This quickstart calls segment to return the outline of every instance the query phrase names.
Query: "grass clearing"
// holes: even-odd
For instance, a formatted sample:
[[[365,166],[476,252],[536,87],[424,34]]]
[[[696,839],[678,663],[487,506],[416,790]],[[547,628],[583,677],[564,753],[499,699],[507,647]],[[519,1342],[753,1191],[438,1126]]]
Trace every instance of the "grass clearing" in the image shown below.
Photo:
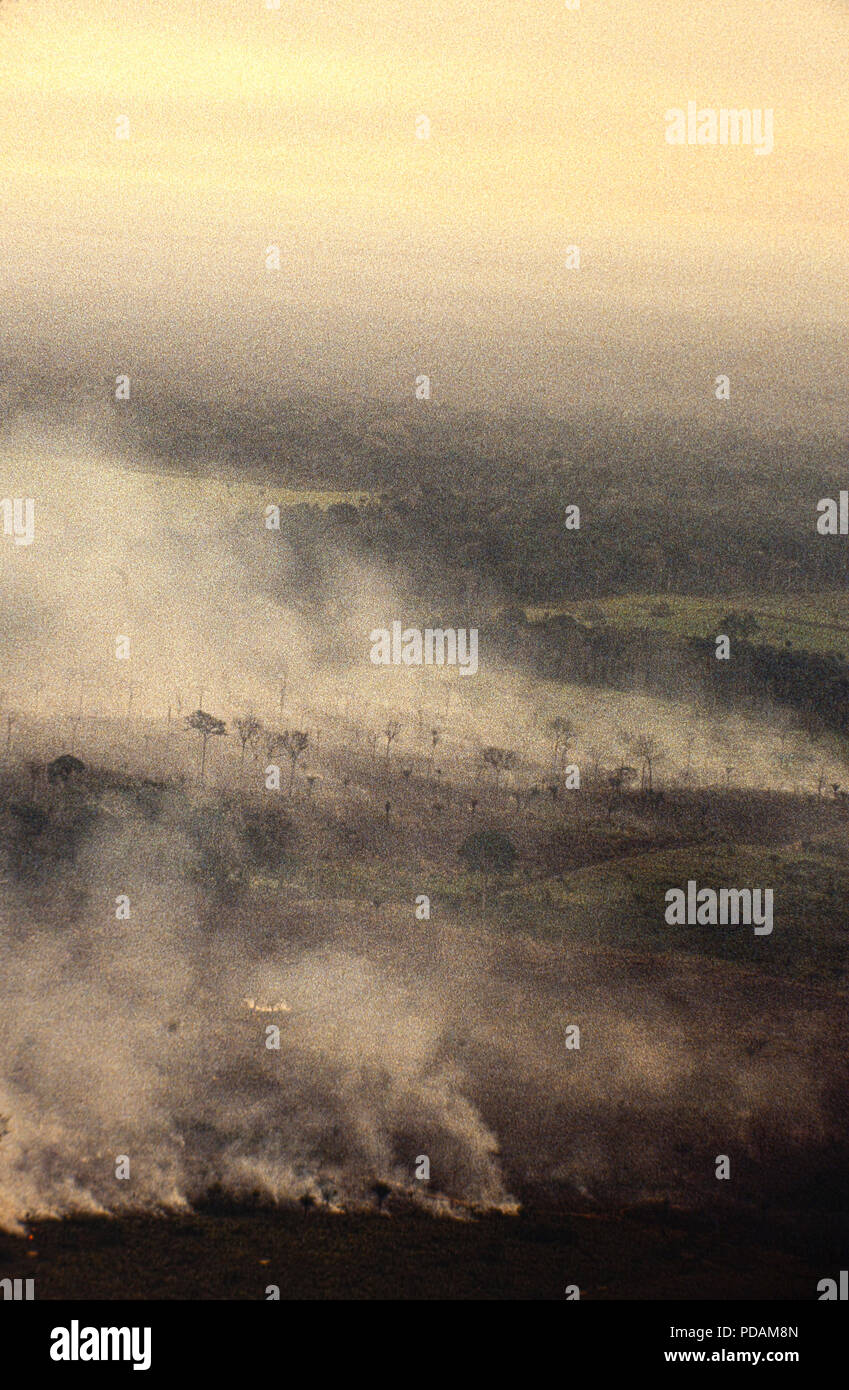
[[[503,911],[514,925],[544,935],[566,935],[591,944],[661,952],[678,951],[764,969],[767,973],[811,984],[846,986],[849,981],[849,924],[844,907],[849,893],[849,857],[830,854],[827,847],[803,849],[758,845],[742,847],[692,847],[648,852],[589,865],[541,883],[513,888],[493,899],[493,909]],[[749,926],[668,926],[665,920],[665,892],[672,887],[684,888],[691,878],[700,887],[772,888],[774,896],[773,934],[757,937]]]
[[[669,594],[626,594],[593,601],[578,601],[528,607],[525,611],[529,622],[540,623],[561,616],[569,616],[590,626],[598,625],[600,617],[609,627],[629,629],[647,628],[682,640],[690,637],[711,638],[722,630],[721,623],[730,613],[749,616],[758,624],[747,640],[754,644],[836,654],[849,655],[849,595],[839,592],[788,597],[757,594],[744,594],[718,598]]]

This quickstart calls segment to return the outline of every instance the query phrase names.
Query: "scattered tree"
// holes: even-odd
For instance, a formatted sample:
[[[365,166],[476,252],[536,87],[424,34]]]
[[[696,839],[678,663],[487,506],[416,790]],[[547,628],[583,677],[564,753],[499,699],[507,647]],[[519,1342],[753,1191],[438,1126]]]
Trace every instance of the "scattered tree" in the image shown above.
[[[488,746],[482,750],[482,759],[485,764],[493,768],[495,775],[495,790],[498,791],[502,772],[514,769],[517,762],[517,754],[513,751],[494,746]]]
[[[309,734],[304,731],[295,730],[287,731],[282,736],[281,745],[285,750],[290,760],[290,776],[288,790],[289,797],[292,793],[295,771],[298,760],[308,747],[310,741]]]
[[[482,873],[483,881],[481,908],[485,911],[489,877],[493,873],[511,873],[517,852],[509,838],[499,831],[488,829],[475,832],[465,838],[458,853],[469,869]]]
[[[428,769],[428,777],[431,778],[436,748],[441,738],[441,733],[439,729],[435,727],[430,730],[431,748],[429,756]]]
[[[641,790],[650,792],[653,788],[653,770],[655,766],[664,756],[656,739],[650,735],[640,735],[632,741],[633,750],[641,760],[640,776],[641,780]]]
[[[389,762],[391,745],[397,738],[400,733],[402,726],[400,720],[393,718],[388,720],[384,728],[383,733],[386,740],[386,761]]]
[[[253,714],[249,714],[234,721],[241,748],[240,757],[240,771],[243,767],[246,747],[256,750],[259,746],[263,730],[263,725]]]
[[[559,760],[565,757],[569,746],[575,739],[575,730],[571,720],[565,717],[558,716],[549,723],[549,730],[554,736],[554,746],[553,753],[554,767],[557,768]]]
[[[225,736],[227,731],[225,722],[199,708],[191,715],[186,717],[186,724],[188,728],[198,733],[201,740],[201,754],[200,783],[204,781],[207,745],[210,738]]]

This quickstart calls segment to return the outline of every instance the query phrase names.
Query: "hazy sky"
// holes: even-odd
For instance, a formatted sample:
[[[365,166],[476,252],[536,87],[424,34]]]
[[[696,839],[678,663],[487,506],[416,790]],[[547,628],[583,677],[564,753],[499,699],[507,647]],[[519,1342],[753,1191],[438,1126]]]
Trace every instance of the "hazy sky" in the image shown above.
[[[9,0],[0,7],[0,177],[6,336],[14,351],[62,340],[67,356],[124,353],[214,372],[236,361],[259,377],[276,369],[322,381],[357,373],[390,391],[430,367],[446,396],[478,386],[496,400],[503,389],[648,399],[654,389],[663,408],[702,391],[706,373],[735,372],[755,414],[782,413],[794,388],[825,416],[844,401],[846,271],[849,7],[835,0],[582,0],[577,12],[554,0],[437,0],[422,6],[396,0],[293,3],[268,11],[263,0]],[[774,109],[775,149],[762,157],[749,148],[672,147],[665,142],[665,111],[693,100],[701,106]],[[280,245],[281,272],[265,270],[265,249]],[[566,247],[580,245],[581,270],[565,269]],[[130,139],[114,137],[118,115],[130,117]],[[415,138],[420,115],[431,120],[430,139]]]

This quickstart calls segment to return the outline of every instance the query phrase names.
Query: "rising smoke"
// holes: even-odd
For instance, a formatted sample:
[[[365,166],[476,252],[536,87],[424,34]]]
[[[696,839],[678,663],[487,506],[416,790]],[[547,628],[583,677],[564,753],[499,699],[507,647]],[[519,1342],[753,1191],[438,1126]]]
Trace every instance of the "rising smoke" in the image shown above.
[[[68,853],[51,866],[8,856],[0,941],[0,1110],[9,1128],[0,1145],[0,1222],[13,1230],[29,1215],[182,1207],[219,1188],[234,1199],[308,1200],[347,1209],[384,1200],[422,1204],[435,1211],[511,1210],[530,1184],[562,1183],[576,1200],[665,1196],[692,1203],[713,1194],[712,1156],[732,1149],[778,1192],[801,1152],[836,1144],[838,1105],[823,1058],[836,1047],[827,1006],[785,986],[723,985],[704,962],[640,964],[515,937],[506,942],[446,918],[411,940],[409,912],[326,903],[271,902],[261,929],[237,894],[226,900],[207,890],[197,798],[176,787],[162,792],[154,815],[117,786],[101,795],[97,815],[62,826],[69,793],[52,792],[54,824],[70,838]],[[27,782],[21,759],[67,746],[66,717],[80,701],[79,753],[97,763],[116,745],[136,771],[195,778],[194,749],[164,729],[165,709],[181,690],[188,710],[200,685],[205,706],[229,719],[248,708],[275,711],[280,661],[286,664],[291,711],[324,728],[374,728],[387,708],[401,711],[406,723],[398,749],[412,749],[420,707],[448,710],[444,754],[464,777],[483,742],[513,742],[531,769],[551,759],[547,720],[567,705],[578,727],[577,760],[598,748],[615,764],[622,726],[655,733],[666,751],[668,776],[688,762],[694,779],[714,779],[724,739],[735,746],[738,775],[764,787],[776,779],[772,733],[754,721],[703,729],[692,712],[668,702],[555,687],[481,658],[481,674],[445,703],[443,685],[415,686],[409,672],[375,671],[368,659],[370,627],[406,612],[413,596],[397,594],[381,572],[340,552],[321,572],[306,606],[300,558],[261,524],[268,490],[248,487],[210,503],[211,490],[154,470],[88,456],[46,437],[9,453],[6,492],[36,499],[36,542],[7,555],[2,624],[7,701],[22,717],[8,791],[19,798]],[[131,637],[134,707],[113,644],[120,632]],[[776,1007],[787,1020],[787,1043],[758,1046]],[[238,760],[231,748],[219,755],[210,780],[232,786]],[[578,1016],[586,1038],[581,1053],[565,1054],[561,1030]],[[289,1005],[280,1017],[247,1011],[244,996]],[[242,849],[237,828],[219,832],[236,864]],[[118,893],[132,899],[130,922],[114,920]],[[280,1027],[280,1050],[265,1047],[267,1022]],[[431,1182],[413,1176],[419,1155],[430,1159]],[[114,1177],[119,1154],[130,1157],[131,1180]],[[7,808],[3,820],[8,844],[16,834]]]

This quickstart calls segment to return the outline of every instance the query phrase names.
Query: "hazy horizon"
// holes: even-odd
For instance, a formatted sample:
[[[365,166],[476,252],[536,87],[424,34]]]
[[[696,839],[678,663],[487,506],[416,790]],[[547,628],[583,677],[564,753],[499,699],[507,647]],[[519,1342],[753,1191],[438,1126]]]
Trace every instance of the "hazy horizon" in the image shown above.
[[[605,4],[478,7],[451,0],[417,11],[390,0],[344,7],[266,10],[263,3],[57,3],[20,1],[0,7],[0,154],[4,376],[37,364],[47,377],[69,370],[100,382],[127,371],[139,392],[152,375],[213,399],[238,389],[247,400],[274,389],[413,401],[416,375],[431,376],[433,405],[559,409],[585,405],[752,425],[806,421],[809,428],[844,428],[848,378],[841,307],[847,274],[845,150],[849,120],[839,98],[849,10],[829,3],[743,3],[686,14],[671,0]],[[665,143],[665,112],[692,100],[709,107],[770,108],[775,112],[774,150],[763,158],[749,148],[678,148]],[[731,377],[731,401],[713,397],[718,374]],[[265,269],[269,246],[280,247],[280,270]],[[115,139],[119,115],[129,117],[129,139]],[[429,139],[415,138],[420,115],[432,122]],[[580,248],[580,269],[565,268],[570,246]]]

